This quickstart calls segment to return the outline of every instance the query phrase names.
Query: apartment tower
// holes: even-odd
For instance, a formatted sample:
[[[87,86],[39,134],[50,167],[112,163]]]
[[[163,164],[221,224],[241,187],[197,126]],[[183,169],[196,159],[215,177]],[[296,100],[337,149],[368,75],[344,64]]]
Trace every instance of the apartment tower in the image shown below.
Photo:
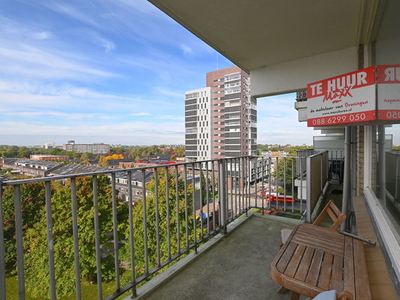
[[[256,123],[257,119],[256,112],[256,99],[251,99],[250,94],[250,78],[249,74],[235,66],[233,67],[206,73],[206,82],[207,88],[186,92],[185,112],[186,136],[185,142],[186,148],[186,157],[188,161],[252,155],[256,153],[257,134]]]
[[[212,130],[212,119],[211,115],[212,110],[211,99],[211,87],[194,90],[185,93],[185,127],[186,131],[185,140],[185,156],[187,161],[206,160],[212,159],[212,146],[211,142]]]

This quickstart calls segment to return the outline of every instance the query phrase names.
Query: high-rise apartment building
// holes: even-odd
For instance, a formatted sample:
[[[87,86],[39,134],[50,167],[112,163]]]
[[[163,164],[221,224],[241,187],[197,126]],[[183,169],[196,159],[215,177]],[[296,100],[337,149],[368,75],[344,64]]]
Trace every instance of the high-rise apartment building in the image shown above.
[[[250,78],[249,74],[235,66],[233,67],[206,73],[206,82],[207,88],[186,92],[185,97],[185,112],[186,136],[185,143],[187,160],[194,160],[215,159],[227,157],[236,157],[256,154],[257,133],[256,124],[257,120],[256,111],[256,99],[251,99],[250,94]]]
[[[185,92],[185,125],[186,129],[185,144],[185,156],[188,161],[203,160],[207,160],[212,159],[212,122],[211,87]]]

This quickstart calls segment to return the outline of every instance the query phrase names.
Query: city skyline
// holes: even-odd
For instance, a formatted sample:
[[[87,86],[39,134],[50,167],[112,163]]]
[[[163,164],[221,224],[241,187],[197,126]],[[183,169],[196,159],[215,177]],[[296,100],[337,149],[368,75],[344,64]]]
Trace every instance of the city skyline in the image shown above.
[[[31,1],[19,0],[0,4],[0,62],[2,66],[0,73],[0,144],[21,145],[36,145],[51,142],[61,145],[71,139],[81,143],[102,142],[112,144],[140,145],[163,144],[184,144],[184,92],[205,85],[204,75],[208,72],[232,66],[232,63],[145,0],[127,1],[70,1],[63,3],[52,1]],[[258,100],[258,143],[297,144],[312,144],[313,129],[307,128],[305,123],[297,123],[297,113],[294,109],[294,94]]]

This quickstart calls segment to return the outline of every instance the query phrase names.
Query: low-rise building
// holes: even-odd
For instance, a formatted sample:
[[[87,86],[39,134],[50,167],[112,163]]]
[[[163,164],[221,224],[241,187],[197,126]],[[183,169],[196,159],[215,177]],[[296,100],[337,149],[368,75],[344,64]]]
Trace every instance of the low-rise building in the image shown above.
[[[30,155],[30,159],[33,160],[50,161],[61,161],[68,160],[69,158],[68,156],[52,155],[46,155],[40,154],[38,155]]]
[[[111,145],[102,143],[84,144],[76,144],[75,141],[71,140],[72,141],[68,141],[68,143],[63,145],[63,150],[76,152],[81,153],[86,153],[103,154],[107,154],[110,150]]]
[[[55,148],[55,143],[51,142],[47,142],[49,143],[46,143],[43,145],[44,149],[51,149]]]
[[[147,171],[144,172],[144,180],[143,177],[143,172],[139,170],[132,172],[131,177],[132,198],[132,202],[134,203],[142,199],[143,195],[143,182],[146,184],[152,180],[152,176],[153,172]],[[126,172],[121,172],[116,174],[116,187],[119,192],[119,197],[123,202],[127,203],[129,200],[128,176]],[[146,195],[150,194],[146,190]]]
[[[51,172],[58,168],[64,165],[58,162],[50,161],[33,160],[27,159],[18,159],[13,162],[13,164],[10,160],[10,165],[8,165],[14,169],[19,170],[20,170],[20,172],[26,175],[35,176],[39,176],[44,177],[48,176]]]

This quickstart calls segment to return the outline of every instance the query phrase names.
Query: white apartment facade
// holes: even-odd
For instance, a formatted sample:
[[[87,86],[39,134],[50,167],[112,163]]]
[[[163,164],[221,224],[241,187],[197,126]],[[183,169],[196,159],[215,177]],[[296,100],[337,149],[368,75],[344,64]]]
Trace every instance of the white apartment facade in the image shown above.
[[[211,102],[211,87],[207,87],[186,92],[185,95],[185,149],[186,153],[185,154],[187,161],[205,160],[210,160],[212,157],[211,132],[212,125],[211,110],[212,109]]]

